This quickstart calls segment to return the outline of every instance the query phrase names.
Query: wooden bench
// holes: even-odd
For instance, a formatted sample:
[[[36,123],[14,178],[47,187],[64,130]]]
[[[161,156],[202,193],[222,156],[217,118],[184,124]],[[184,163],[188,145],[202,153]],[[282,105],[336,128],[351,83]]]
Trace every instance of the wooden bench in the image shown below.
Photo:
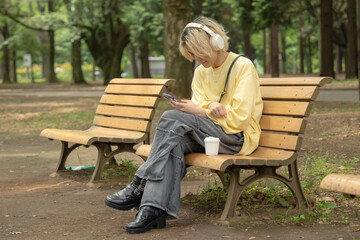
[[[319,93],[320,87],[327,83],[331,82],[331,78],[325,77],[300,77],[296,78],[260,78],[261,92],[264,103],[263,114],[260,123],[262,130],[259,146],[251,155],[247,156],[230,155],[220,154],[216,156],[208,156],[202,153],[192,153],[185,156],[186,165],[207,168],[217,172],[223,182],[222,174],[226,171],[229,175],[228,195],[221,219],[225,219],[234,216],[235,208],[243,190],[252,183],[257,180],[264,178],[274,178],[284,183],[292,192],[296,200],[297,208],[306,208],[308,204],[301,187],[299,177],[297,165],[297,154],[300,149],[302,141],[301,134],[304,133],[307,122],[305,118],[309,116],[311,111],[312,103],[317,97]],[[136,153],[145,159],[149,153],[151,145],[142,145],[137,149]],[[253,174],[241,180],[241,169],[250,169],[255,170]],[[283,166],[287,166],[288,177],[280,174],[276,170]]]
[[[78,147],[83,145],[86,146],[94,145],[98,150],[98,156],[95,170],[90,180],[92,182],[101,178],[102,173],[105,163],[110,160],[114,161],[113,157],[122,152],[135,152],[133,146],[141,142],[150,143],[150,135],[151,121],[154,117],[155,109],[159,102],[161,95],[169,84],[175,81],[171,79],[113,79],[106,88],[104,93],[101,98],[94,117],[93,124],[89,129],[85,130],[51,129],[44,129],[39,135],[51,139],[60,140],[62,144],[61,152],[56,171],[65,170],[65,162],[71,152]],[[116,149],[112,150],[113,145]]]

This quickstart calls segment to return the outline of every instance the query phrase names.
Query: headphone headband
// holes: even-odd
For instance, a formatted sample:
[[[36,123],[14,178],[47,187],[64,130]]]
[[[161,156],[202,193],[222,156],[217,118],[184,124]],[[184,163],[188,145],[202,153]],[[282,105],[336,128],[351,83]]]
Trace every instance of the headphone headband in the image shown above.
[[[215,34],[211,29],[204,25],[199,23],[192,23],[194,22],[187,24],[185,28],[185,29],[191,27],[199,28],[204,30],[204,31],[208,33],[212,36],[216,35]]]
[[[206,32],[211,36],[210,39],[211,44],[215,50],[220,50],[224,48],[224,41],[222,37],[218,34],[213,32],[210,28],[202,24],[198,23],[190,22],[192,23],[188,23],[184,29],[191,27],[203,29]]]

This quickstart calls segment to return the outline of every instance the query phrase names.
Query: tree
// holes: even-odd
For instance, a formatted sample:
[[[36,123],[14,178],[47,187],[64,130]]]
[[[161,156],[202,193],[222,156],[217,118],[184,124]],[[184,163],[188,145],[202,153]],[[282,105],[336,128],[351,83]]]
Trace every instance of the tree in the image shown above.
[[[38,14],[33,11],[33,2],[23,3],[20,4],[29,4],[26,8],[22,5],[19,9],[20,2],[6,1],[0,8],[1,13],[5,15],[12,20],[17,23],[29,29],[34,30],[38,32],[38,38],[39,42],[42,46],[42,61],[44,72],[44,76],[49,83],[53,83],[58,82],[54,69],[55,45],[54,39],[55,31],[57,28],[61,27],[64,23],[59,15],[56,14],[55,9],[55,0],[47,0],[43,1],[37,0],[37,4]]]
[[[139,52],[141,66],[140,70],[140,77],[145,78],[151,77],[149,62],[149,56],[151,52],[150,48],[151,46],[154,51],[157,47],[156,46],[162,45],[163,28],[162,24],[163,20],[163,15],[161,5],[161,0],[137,0],[131,5],[125,7],[124,12],[124,21],[127,25],[130,32],[131,50],[134,55],[134,60],[132,60],[132,65],[134,63],[133,72],[135,72],[136,55],[138,55],[134,53]]]
[[[356,0],[347,0],[347,14],[348,18],[347,31],[347,38],[346,59],[346,78],[355,78],[358,76],[357,49],[357,36],[356,15]]]
[[[2,71],[3,77],[2,75],[3,81],[3,83],[10,83],[10,55],[8,47],[8,43],[7,41],[9,37],[9,34],[8,25],[6,21],[0,26],[1,39],[2,38],[1,48],[3,52],[3,58]]]
[[[163,5],[164,19],[164,52],[166,64],[165,71],[165,78],[171,78],[176,79],[175,89],[173,90],[176,94],[180,96],[189,98],[191,93],[191,82],[193,75],[193,64],[183,57],[181,55],[178,49],[179,42],[179,38],[182,31],[186,24],[191,21],[190,11],[190,0],[162,0]]]
[[[69,0],[65,0],[64,2],[66,5],[67,12],[69,24],[69,29],[70,27],[72,36],[71,38],[71,55],[72,75],[72,79],[75,84],[86,84],[81,66],[82,66],[81,45],[81,32],[76,26],[80,20],[78,15],[77,14],[80,10],[80,6],[78,2]]]
[[[334,77],[333,48],[333,30],[332,7],[332,0],[321,0],[320,3],[320,45],[320,76],[327,76]]]
[[[81,22],[77,23],[77,27],[81,28],[81,37],[85,41],[92,56],[96,64],[102,71],[104,79],[103,85],[107,85],[111,79],[121,77],[121,62],[124,50],[129,42],[129,30],[122,20],[123,16],[123,8],[131,2],[130,0],[124,0],[120,1],[116,0],[99,0],[95,1],[89,0],[78,0],[81,7],[77,13]]]

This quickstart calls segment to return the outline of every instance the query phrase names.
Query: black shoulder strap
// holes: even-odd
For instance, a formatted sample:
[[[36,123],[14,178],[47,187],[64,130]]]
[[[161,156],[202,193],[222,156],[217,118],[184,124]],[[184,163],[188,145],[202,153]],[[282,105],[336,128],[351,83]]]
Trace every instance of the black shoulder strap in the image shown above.
[[[241,54],[239,55],[234,59],[229,68],[226,79],[223,91],[221,94],[219,101],[219,103],[220,103],[222,99],[226,92],[226,88],[229,76],[232,68],[234,64],[240,56],[244,56]]]

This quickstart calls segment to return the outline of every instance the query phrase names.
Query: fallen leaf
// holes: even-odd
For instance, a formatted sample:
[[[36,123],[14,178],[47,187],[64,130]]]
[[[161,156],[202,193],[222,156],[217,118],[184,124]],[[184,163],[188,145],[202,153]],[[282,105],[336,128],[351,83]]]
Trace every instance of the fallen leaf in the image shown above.
[[[249,240],[256,239],[256,237],[250,237]]]

